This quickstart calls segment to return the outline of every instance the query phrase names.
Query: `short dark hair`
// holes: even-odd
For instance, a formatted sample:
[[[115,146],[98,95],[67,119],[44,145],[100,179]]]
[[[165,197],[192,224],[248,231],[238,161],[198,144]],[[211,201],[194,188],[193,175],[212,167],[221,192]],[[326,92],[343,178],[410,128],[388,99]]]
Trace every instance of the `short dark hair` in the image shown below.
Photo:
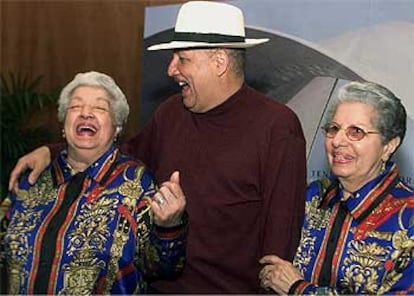
[[[246,50],[242,48],[243,49],[235,48],[227,48],[226,51],[231,60],[231,64],[235,73],[238,77],[244,77],[245,70]]]

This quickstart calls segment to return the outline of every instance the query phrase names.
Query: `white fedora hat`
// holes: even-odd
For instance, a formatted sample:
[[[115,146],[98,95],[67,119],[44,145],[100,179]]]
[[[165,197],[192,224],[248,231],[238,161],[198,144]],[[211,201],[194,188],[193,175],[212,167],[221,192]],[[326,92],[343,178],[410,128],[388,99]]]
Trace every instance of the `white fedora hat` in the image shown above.
[[[248,48],[268,41],[268,38],[258,39],[253,39],[245,38],[245,34],[244,19],[242,11],[238,8],[232,5],[224,3],[205,1],[191,1],[182,5],[179,11],[177,18],[173,37],[171,42],[153,45],[148,47],[148,50],[179,49],[182,48],[209,48],[213,47],[236,48]]]

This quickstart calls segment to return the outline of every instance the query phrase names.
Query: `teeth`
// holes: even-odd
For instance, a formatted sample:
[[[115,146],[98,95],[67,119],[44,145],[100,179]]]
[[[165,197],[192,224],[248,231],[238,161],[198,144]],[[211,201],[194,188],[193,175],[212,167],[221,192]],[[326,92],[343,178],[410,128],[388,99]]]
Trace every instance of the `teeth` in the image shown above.
[[[94,127],[90,126],[80,126],[77,128],[77,132],[88,131],[96,132],[97,131]]]
[[[187,83],[183,81],[179,81],[178,83],[180,87],[182,87],[186,85],[187,85]]]
[[[334,158],[338,160],[351,160],[352,158],[351,156],[339,155],[335,155]]]

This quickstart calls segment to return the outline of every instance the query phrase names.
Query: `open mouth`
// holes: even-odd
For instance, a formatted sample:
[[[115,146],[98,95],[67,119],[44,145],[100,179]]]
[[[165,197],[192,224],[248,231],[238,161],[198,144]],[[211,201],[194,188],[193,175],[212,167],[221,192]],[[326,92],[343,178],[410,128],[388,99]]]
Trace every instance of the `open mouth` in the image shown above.
[[[178,84],[183,92],[185,92],[189,90],[189,84],[185,81],[178,81]]]
[[[333,156],[333,158],[335,161],[342,162],[353,160],[353,157],[351,155],[347,155],[334,153]]]
[[[94,126],[90,124],[81,124],[76,127],[76,131],[77,135],[85,135],[92,136],[96,134],[97,132],[97,128]]]

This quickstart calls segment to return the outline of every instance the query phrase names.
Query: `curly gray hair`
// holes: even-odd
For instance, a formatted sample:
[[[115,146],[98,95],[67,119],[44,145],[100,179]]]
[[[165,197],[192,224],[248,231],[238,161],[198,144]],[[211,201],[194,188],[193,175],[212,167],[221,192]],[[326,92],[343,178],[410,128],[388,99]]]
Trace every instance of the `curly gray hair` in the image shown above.
[[[367,104],[371,106],[376,110],[377,114],[373,122],[374,127],[380,132],[383,143],[387,143],[396,137],[400,137],[400,144],[402,143],[406,132],[406,111],[400,99],[388,89],[376,83],[367,81],[353,81],[341,87],[338,93],[338,99],[330,109],[327,116],[327,122],[331,122],[339,104],[345,102],[359,102]]]
[[[58,114],[57,114],[59,122],[63,122],[71,99],[71,96],[75,89],[80,86],[90,86],[103,88],[109,95],[111,111],[114,116],[115,126],[122,128],[127,120],[129,112],[129,106],[126,98],[124,94],[111,77],[105,74],[93,71],[89,72],[81,73],[77,73],[73,80],[66,85],[62,90],[58,102]]]

